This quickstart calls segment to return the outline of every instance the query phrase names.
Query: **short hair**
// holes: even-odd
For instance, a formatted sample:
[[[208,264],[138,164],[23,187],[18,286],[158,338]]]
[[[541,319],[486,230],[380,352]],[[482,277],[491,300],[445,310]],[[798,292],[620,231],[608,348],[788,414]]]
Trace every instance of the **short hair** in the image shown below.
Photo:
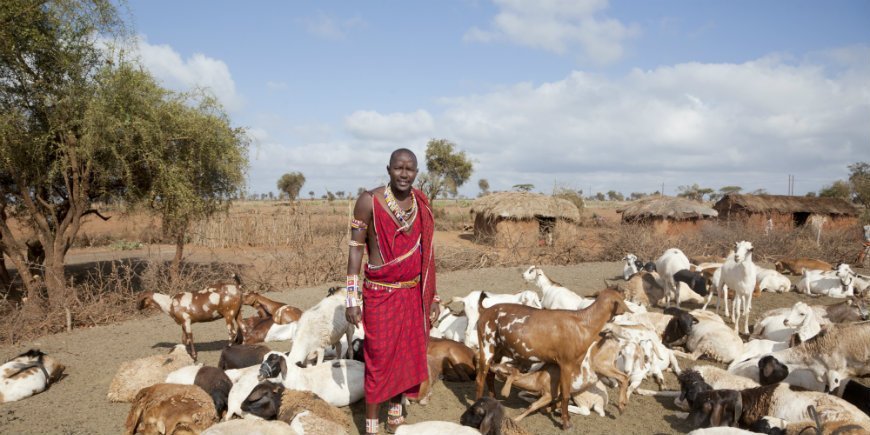
[[[391,166],[396,158],[401,155],[405,154],[410,156],[414,162],[415,166],[418,165],[417,157],[414,152],[406,148],[401,148],[396,150],[391,153],[389,162],[389,166]]]

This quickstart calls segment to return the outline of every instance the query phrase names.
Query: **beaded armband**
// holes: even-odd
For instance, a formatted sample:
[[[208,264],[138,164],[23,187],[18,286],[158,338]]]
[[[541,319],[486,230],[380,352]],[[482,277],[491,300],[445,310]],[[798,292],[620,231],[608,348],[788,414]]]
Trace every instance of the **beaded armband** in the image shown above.
[[[361,291],[359,285],[359,275],[347,275],[346,286],[347,291],[346,304],[346,308],[358,307],[362,305],[361,296]]]
[[[360,220],[356,219],[351,219],[350,224],[351,228],[357,230],[366,230],[368,225],[364,222]]]
[[[363,247],[365,246],[365,242],[358,242],[354,240],[350,239],[348,243],[350,247]]]
[[[437,294],[435,294],[433,298],[433,302],[436,303],[440,303],[441,301],[441,299],[439,295]]]

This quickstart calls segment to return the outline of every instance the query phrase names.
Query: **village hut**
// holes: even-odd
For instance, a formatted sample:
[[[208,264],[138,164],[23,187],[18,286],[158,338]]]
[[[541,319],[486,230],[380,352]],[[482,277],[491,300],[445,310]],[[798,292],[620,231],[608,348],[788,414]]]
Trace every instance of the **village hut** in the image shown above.
[[[565,199],[539,194],[523,192],[501,192],[487,195],[475,200],[470,211],[474,216],[474,236],[476,241],[503,247],[508,246],[531,246],[535,244],[552,244],[554,237],[565,229],[576,224],[580,218],[580,211],[573,203]]]
[[[639,224],[652,226],[657,233],[674,234],[697,230],[702,225],[718,215],[717,211],[705,204],[685,198],[662,196],[653,196],[634,201],[616,210],[622,214],[622,224]]]
[[[756,225],[762,228],[771,229],[790,229],[809,224],[815,226],[824,225],[825,229],[839,228],[857,225],[858,211],[852,204],[841,199],[831,198],[773,195],[759,195],[727,194],[713,206],[718,211],[720,220],[737,221],[743,221],[750,225]]]

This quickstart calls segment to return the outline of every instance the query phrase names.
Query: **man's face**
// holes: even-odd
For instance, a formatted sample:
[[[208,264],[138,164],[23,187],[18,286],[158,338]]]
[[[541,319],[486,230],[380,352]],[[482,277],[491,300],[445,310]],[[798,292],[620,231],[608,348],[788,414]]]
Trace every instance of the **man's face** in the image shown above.
[[[399,153],[391,160],[390,164],[387,168],[390,179],[390,185],[393,190],[397,191],[406,192],[410,190],[414,182],[418,172],[416,160],[413,156],[407,153]]]

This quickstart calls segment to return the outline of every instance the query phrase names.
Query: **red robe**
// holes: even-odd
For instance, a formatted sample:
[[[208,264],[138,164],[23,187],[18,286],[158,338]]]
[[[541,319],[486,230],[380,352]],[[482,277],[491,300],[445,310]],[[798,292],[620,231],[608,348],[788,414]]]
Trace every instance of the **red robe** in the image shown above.
[[[384,265],[380,267],[365,265],[365,277],[369,280],[385,283],[411,281],[420,276],[420,281],[415,287],[389,290],[364,283],[363,298],[363,322],[366,338],[364,343],[365,365],[365,391],[367,403],[381,403],[399,394],[417,395],[420,384],[428,378],[427,351],[429,332],[429,308],[435,295],[435,275],[432,242],[434,231],[433,217],[427,200],[421,191],[414,189],[418,204],[418,214],[410,230],[397,232],[398,226],[391,217],[392,212],[373,197],[373,224]],[[406,259],[395,260],[410,252]]]

